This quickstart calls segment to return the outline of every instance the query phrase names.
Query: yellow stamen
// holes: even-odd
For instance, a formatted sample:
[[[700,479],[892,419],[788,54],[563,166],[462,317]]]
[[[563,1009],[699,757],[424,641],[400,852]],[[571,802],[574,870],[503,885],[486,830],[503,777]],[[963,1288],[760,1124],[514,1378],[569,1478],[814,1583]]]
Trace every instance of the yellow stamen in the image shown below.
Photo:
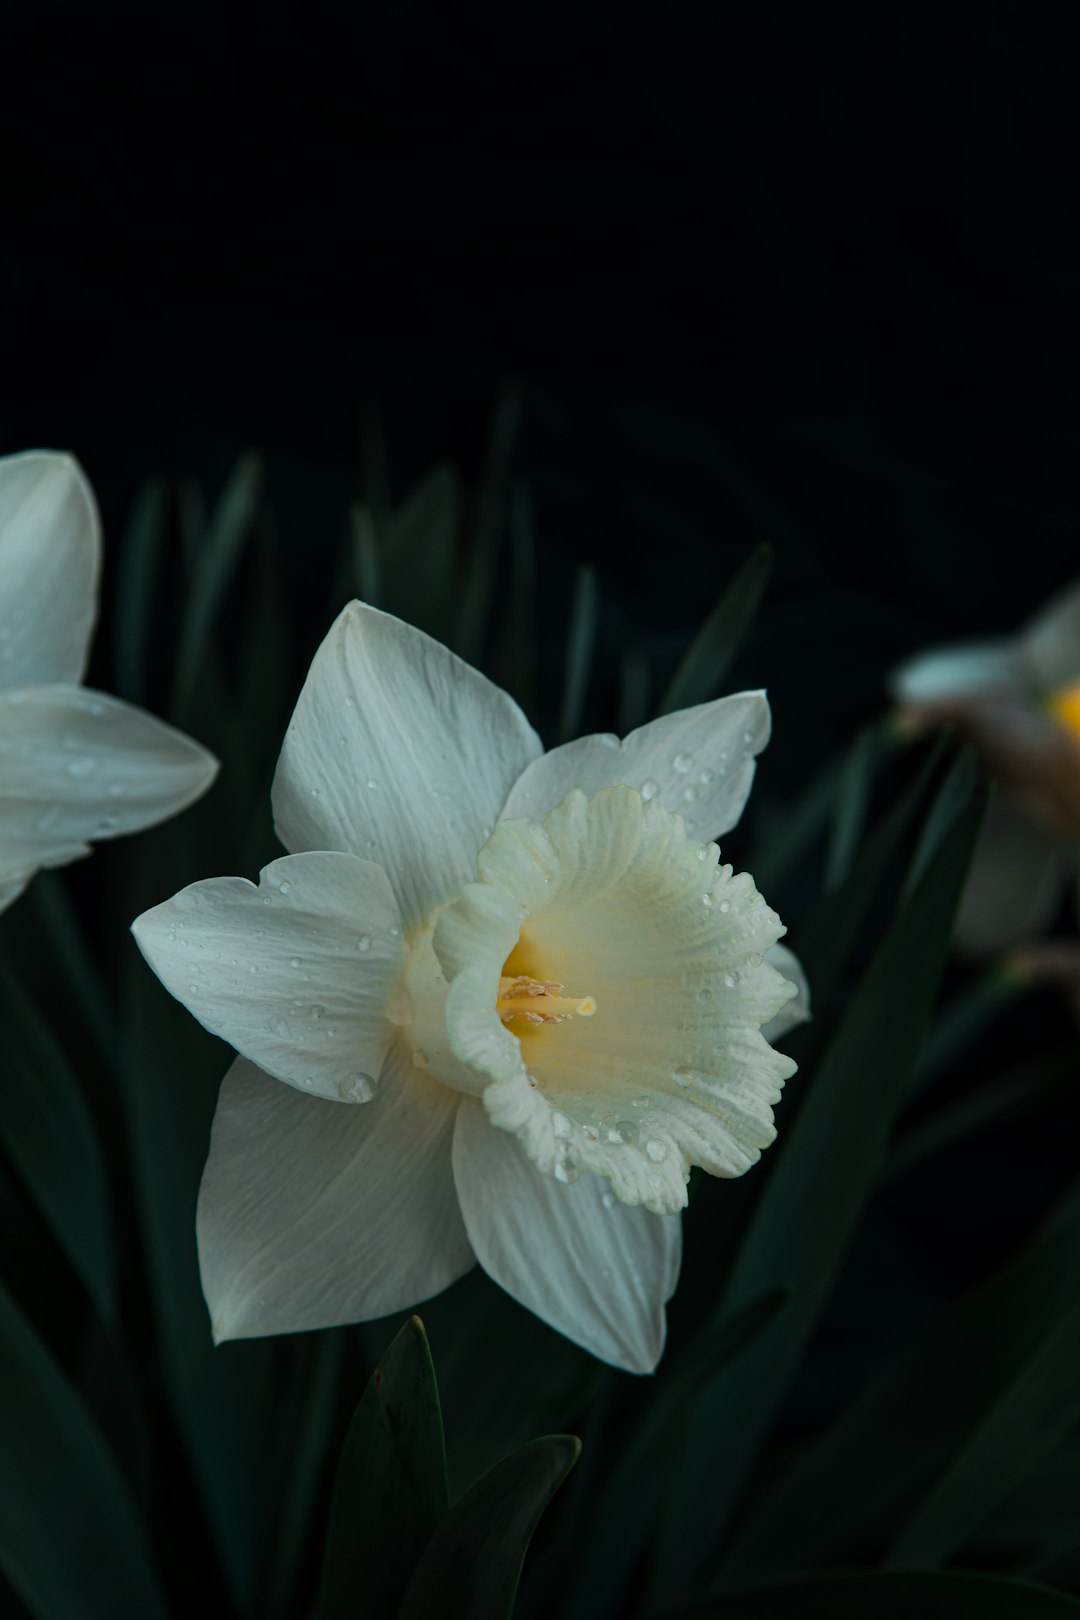
[[[1080,681],[1076,681],[1050,693],[1046,704],[1053,717],[1080,741]]]
[[[505,1025],[518,1024],[527,1027],[564,1022],[574,1016],[591,1017],[596,1011],[596,1001],[590,996],[580,998],[564,996],[562,983],[520,975],[500,977],[496,1007],[500,1019]]]

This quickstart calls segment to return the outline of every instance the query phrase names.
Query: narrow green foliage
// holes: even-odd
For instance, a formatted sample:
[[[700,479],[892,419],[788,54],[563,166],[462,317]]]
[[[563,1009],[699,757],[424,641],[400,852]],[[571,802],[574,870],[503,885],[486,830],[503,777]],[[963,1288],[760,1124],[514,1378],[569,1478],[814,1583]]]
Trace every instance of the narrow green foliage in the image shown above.
[[[1064,1437],[1080,1415],[1080,1300],[1069,1303],[1014,1379],[1000,1393],[898,1537],[889,1556],[892,1563],[917,1567],[937,1565],[952,1557]]]
[[[879,753],[879,731],[872,727],[860,732],[844,759],[834,803],[830,838],[826,862],[825,887],[830,890],[838,887],[847,876],[863,835]]]
[[[777,1290],[711,1330],[703,1331],[666,1369],[641,1420],[633,1430],[614,1475],[594,1503],[586,1531],[576,1519],[573,1545],[567,1553],[579,1556],[566,1606],[566,1620],[585,1620],[619,1606],[647,1543],[667,1486],[672,1457],[685,1430],[691,1402],[741,1354],[747,1350],[785,1302],[787,1293]]]
[[[906,881],[905,893],[909,895],[917,888],[941,844],[957,821],[964,813],[979,779],[978,757],[973,749],[965,748],[958,753],[954,764],[933,805],[924,825]]]
[[[466,561],[460,610],[453,640],[454,647],[466,661],[480,666],[494,598],[500,551],[506,520],[511,461],[519,433],[522,410],[522,395],[519,388],[511,387],[504,392],[496,407],[490,432],[485,470],[480,484],[469,552]]]
[[[113,665],[116,694],[128,701],[143,705],[147,696],[146,667],[150,634],[155,620],[155,596],[167,536],[168,516],[168,488],[161,478],[146,479],[135,492],[119,548],[114,625]]]
[[[167,1612],[156,1583],[142,1529],[129,1491],[93,1420],[48,1349],[0,1287],[0,1568],[35,1620],[163,1620]]]
[[[171,709],[181,724],[190,713],[195,691],[221,608],[253,529],[262,494],[263,473],[260,458],[250,454],[241,457],[229,477],[211,515],[205,531],[195,549],[178,642]]]
[[[726,1597],[721,1603],[702,1603],[671,1614],[671,1620],[1064,1620],[1080,1614],[1080,1602],[1071,1596],[1030,1582],[977,1574],[895,1573],[838,1574],[787,1582]]]
[[[350,515],[352,558],[352,571],[358,596],[370,606],[377,608],[382,606],[382,567],[377,533],[370,510],[363,505],[354,505]]]
[[[935,1022],[914,1077],[913,1091],[920,1091],[948,1069],[989,1029],[1003,1011],[1014,1003],[1031,988],[1031,981],[1000,961],[977,976],[957,995],[943,1006]]]
[[[658,1566],[659,1591],[685,1579],[704,1550],[716,1547],[800,1358],[819,1319],[883,1161],[891,1126],[908,1084],[946,961],[953,919],[982,815],[981,798],[971,802],[935,855],[918,889],[894,922],[856,992],[780,1149],[733,1268],[719,1311],[732,1315],[778,1286],[792,1289],[790,1304],[761,1333],[752,1359],[732,1365],[718,1390],[702,1403],[700,1428],[690,1446]],[[711,1436],[724,1436],[724,1467],[716,1471]],[[953,795],[951,774],[941,792]]]
[[[287,1433],[287,1466],[269,1558],[265,1600],[257,1610],[264,1620],[288,1620],[296,1611],[296,1586],[306,1544],[314,1526],[342,1366],[345,1333],[338,1329],[315,1336],[309,1360],[304,1363],[304,1385],[295,1427]]]
[[[35,1203],[105,1321],[112,1321],[115,1307],[114,1242],[106,1170],[95,1125],[69,1061],[42,1016],[9,970],[0,965],[0,1019],[4,1032],[4,1074],[0,1094],[0,1139]]]
[[[560,743],[570,740],[580,733],[589,675],[594,653],[598,619],[598,601],[596,576],[592,567],[582,566],[578,571],[571,603],[561,709],[558,734]]]
[[[708,701],[717,695],[754,622],[771,576],[774,558],[773,547],[766,543],[756,547],[724,592],[692,643],[675,673],[657,709],[658,716]]]
[[[1075,1278],[1080,1270],[1080,1191],[1078,1187],[1021,1255],[960,1301],[902,1351],[801,1454],[752,1509],[724,1567],[729,1582],[750,1575],[880,1556],[936,1478],[942,1475],[1004,1391],[1011,1388],[1075,1300]]]
[[[457,1502],[429,1543],[415,1571],[400,1610],[399,1620],[428,1620],[436,1614],[440,1620],[510,1620],[526,1551],[542,1514],[578,1457],[580,1442],[572,1436],[558,1435],[534,1440],[497,1465]]]
[[[462,514],[462,492],[457,470],[443,463],[433,468],[416,486],[405,501],[378,525],[366,518],[367,529],[357,529],[357,574],[363,598],[442,639],[449,627],[451,607],[458,597],[459,549]],[[366,563],[360,545],[365,533],[368,556]]]
[[[621,659],[619,673],[619,692],[617,722],[617,731],[620,736],[625,736],[647,722],[649,718],[650,684],[651,678],[648,658],[641,652],[629,652]]]
[[[318,1614],[322,1620],[394,1620],[417,1560],[444,1518],[448,1505],[445,1452],[438,1392],[426,1334],[420,1318],[412,1316],[394,1339],[365,1389],[348,1432],[337,1472],[326,1543]]]

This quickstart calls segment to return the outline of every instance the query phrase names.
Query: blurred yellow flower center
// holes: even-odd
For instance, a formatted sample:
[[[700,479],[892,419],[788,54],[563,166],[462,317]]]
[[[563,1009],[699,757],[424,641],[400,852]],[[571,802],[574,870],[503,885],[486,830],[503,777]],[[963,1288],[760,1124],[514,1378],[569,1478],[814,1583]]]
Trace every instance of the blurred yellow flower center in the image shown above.
[[[1080,681],[1076,681],[1051,693],[1048,700],[1048,708],[1054,719],[1080,741]]]

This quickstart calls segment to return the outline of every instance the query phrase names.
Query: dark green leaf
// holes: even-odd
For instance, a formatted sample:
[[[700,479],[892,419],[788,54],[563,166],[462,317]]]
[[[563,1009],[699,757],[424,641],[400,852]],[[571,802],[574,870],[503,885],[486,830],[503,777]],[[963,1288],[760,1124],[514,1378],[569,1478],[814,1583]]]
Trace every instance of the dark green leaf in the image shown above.
[[[519,388],[512,386],[505,390],[496,406],[489,438],[485,470],[480,485],[471,546],[465,562],[460,612],[454,638],[455,648],[466,661],[479,666],[491,617],[501,542],[505,525],[511,460],[519,431],[522,412],[522,395]]]
[[[149,479],[142,483],[134,496],[120,545],[114,617],[114,681],[117,694],[131,703],[146,702],[146,663],[149,639],[154,621],[154,597],[166,539],[168,512],[168,489],[163,479]]]
[[[724,592],[683,658],[656,712],[661,715],[705,702],[716,696],[755,619],[771,576],[774,554],[771,544],[762,544],[756,547]]]
[[[585,566],[578,569],[572,601],[568,633],[561,712],[559,726],[559,741],[566,742],[579,734],[596,638],[598,609],[596,577],[593,568]]]
[[[565,1610],[567,1620],[589,1620],[601,1611],[617,1609],[647,1542],[665,1491],[672,1451],[684,1428],[690,1402],[750,1344],[786,1301],[786,1293],[778,1290],[712,1330],[701,1333],[656,1381],[654,1396],[619,1459],[616,1472],[596,1494],[586,1533],[581,1535],[580,1521],[574,1522],[574,1550],[579,1556]]]
[[[296,1583],[320,1494],[322,1475],[335,1408],[344,1347],[344,1332],[336,1330],[313,1336],[310,1361],[304,1363],[304,1388],[296,1423],[291,1432],[279,1512],[270,1555],[267,1585],[268,1597],[258,1612],[268,1620],[284,1620],[296,1612]]]
[[[166,1610],[157,1586],[144,1534],[127,1487],[88,1412],[43,1343],[0,1288],[0,1568],[36,1620],[163,1620]]]
[[[731,1364],[719,1387],[705,1401],[665,1534],[657,1579],[668,1587],[691,1571],[699,1550],[717,1546],[744,1481],[827,1300],[862,1211],[879,1174],[894,1117],[905,1093],[948,953],[952,923],[982,815],[982,798],[972,802],[940,847],[917,890],[892,925],[847,1010],[809,1088],[793,1128],[781,1142],[779,1156],[756,1207],[722,1301],[722,1312],[733,1315],[775,1288],[791,1288],[792,1300],[758,1337],[753,1358]],[[717,1470],[713,1449],[713,1436],[723,1435],[723,1469]]]
[[[1025,1252],[967,1296],[911,1343],[788,1468],[754,1507],[725,1563],[725,1578],[736,1579],[762,1570],[777,1571],[880,1555],[920,1496],[947,1466],[1001,1390],[1012,1383],[1075,1297],[1075,1278],[1080,1272],[1080,1192],[1077,1188]]]
[[[914,1077],[913,1092],[919,1091],[944,1072],[988,1029],[1004,1009],[1011,1005],[1031,988],[1031,980],[1012,969],[1007,963],[995,963],[992,967],[975,978],[957,995],[943,1006],[936,1018]]]
[[[420,1555],[444,1518],[448,1504],[445,1454],[439,1397],[427,1339],[421,1319],[412,1316],[394,1339],[365,1389],[348,1432],[337,1471],[326,1544],[319,1608],[319,1620],[393,1620]]]
[[[972,748],[965,748],[958,753],[953,766],[926,819],[906,881],[906,893],[911,894],[918,885],[942,842],[965,811],[979,779],[979,767],[976,754]]]
[[[377,527],[371,527],[371,542],[378,538],[378,604],[441,639],[448,631],[450,610],[460,594],[457,578],[462,499],[459,476],[453,467],[445,464],[434,467],[411,492],[407,500]],[[365,601],[373,599],[362,590]],[[368,564],[368,583],[372,572]]]
[[[1070,1595],[1028,1582],[978,1574],[897,1572],[837,1574],[799,1580],[726,1596],[722,1601],[685,1607],[672,1620],[1065,1620],[1080,1613],[1080,1603]]]
[[[432,1538],[417,1567],[400,1610],[400,1620],[484,1620],[510,1620],[525,1554],[540,1517],[576,1460],[580,1449],[580,1441],[570,1436],[551,1436],[533,1441],[497,1465],[460,1499]]]
[[[617,729],[620,736],[624,736],[646,723],[649,717],[650,681],[650,670],[648,658],[642,651],[626,653],[620,661]]]
[[[10,972],[0,967],[0,1014],[4,1029],[4,1082],[0,1089],[0,1138],[32,1197],[106,1322],[114,1313],[114,1248],[106,1170],[94,1123],[76,1077],[47,1024]]]
[[[889,1562],[918,1567],[937,1565],[955,1554],[1042,1460],[1049,1456],[1080,1415],[1080,1308],[1080,1301],[1067,1307],[1012,1382],[1003,1389],[896,1540]]]
[[[382,566],[377,535],[370,511],[365,506],[355,505],[351,513],[351,532],[353,559],[353,573],[359,598],[374,608],[382,607]]]
[[[833,808],[832,825],[826,862],[825,885],[827,889],[836,888],[847,876],[856,852],[862,839],[879,751],[880,733],[876,728],[866,728],[856,739],[844,760]]]
[[[224,599],[251,534],[262,493],[262,464],[257,455],[242,455],[230,475],[212,513],[205,532],[195,551],[179,636],[174,679],[172,711],[181,722],[186,718]]]

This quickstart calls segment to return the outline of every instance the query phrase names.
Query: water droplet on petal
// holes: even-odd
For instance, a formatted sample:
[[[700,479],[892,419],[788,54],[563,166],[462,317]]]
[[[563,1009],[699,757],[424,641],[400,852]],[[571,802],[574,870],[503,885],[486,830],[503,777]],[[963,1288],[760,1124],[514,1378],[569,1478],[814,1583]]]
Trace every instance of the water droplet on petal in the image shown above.
[[[726,900],[720,902],[719,908],[722,913],[729,913],[731,909],[730,902]]]
[[[703,903],[707,906],[712,907],[717,903],[717,897],[715,893],[711,891],[707,891],[702,896]]]
[[[338,1083],[338,1095],[344,1102],[361,1103],[369,1101],[374,1093],[374,1081],[371,1075],[363,1072],[358,1072]]]
[[[642,785],[640,790],[642,799],[648,801],[656,797],[660,792],[660,788],[658,783],[651,779],[647,779]]]
[[[674,1070],[673,1075],[676,1084],[684,1088],[695,1084],[699,1078],[697,1072],[688,1067],[679,1067]]]
[[[412,1061],[414,1066],[422,1070],[428,1070],[430,1066],[429,1060],[426,1054],[420,1049],[414,1049],[412,1056]]]
[[[311,1018],[317,1021],[323,1017],[326,1009],[321,1005],[317,1004],[312,1004],[309,1009]]]
[[[115,781],[107,785],[107,790],[109,797],[118,798],[124,796],[126,789],[126,784],[121,781]]]
[[[81,778],[91,773],[95,765],[95,761],[87,756],[79,759],[72,760],[67,763],[66,772],[71,778]]]
[[[290,959],[290,967],[297,970],[302,964],[302,959],[296,956],[295,956]]]
[[[734,989],[738,982],[738,974],[734,972],[724,975],[724,984],[729,989]]]
[[[397,937],[400,931],[397,926],[391,925],[389,929],[389,934],[393,937]]]
[[[614,1127],[614,1140],[629,1145],[636,1143],[638,1136],[638,1126],[631,1120],[624,1119],[616,1121]]]
[[[707,846],[699,846],[697,853],[698,860],[703,862],[707,858],[708,850]]]
[[[665,1143],[655,1139],[651,1139],[645,1145],[645,1150],[651,1160],[658,1163],[666,1158],[668,1149]]]
[[[198,985],[194,983],[190,983],[188,987],[189,991],[189,994],[194,995],[198,994]]]
[[[684,791],[682,796],[685,801],[690,802],[694,801],[697,796],[697,788],[692,783]]]
[[[320,795],[320,790],[316,787],[311,787],[310,793],[313,798],[318,798]]]
[[[698,991],[697,998],[698,1002],[704,1005],[708,1003],[712,998],[713,991],[708,987],[704,987]]]
[[[704,768],[699,775],[698,780],[701,785],[707,785],[714,779],[715,773],[711,768]]]
[[[280,893],[285,894],[290,893],[291,885],[289,881],[282,881],[279,885]]]
[[[367,786],[369,790],[374,790],[378,788],[380,783],[375,779],[368,779]]]
[[[570,1136],[572,1128],[570,1119],[563,1113],[557,1111],[552,1114],[553,1129],[556,1137],[565,1138]]]
[[[371,946],[371,941],[370,936],[362,935],[357,940],[357,948],[361,953],[365,953],[369,951]]]
[[[612,1191],[608,1190],[601,1195],[601,1204],[605,1210],[609,1210],[613,1209],[617,1201],[615,1194]]]
[[[694,761],[694,755],[683,753],[676,756],[673,762],[674,769],[681,774],[688,772],[692,768]]]
[[[748,731],[744,731],[743,738],[744,743],[748,745],[752,744],[754,740],[754,736],[752,732]]]
[[[596,1126],[586,1123],[580,1126],[583,1135],[588,1141],[593,1142],[597,1141],[599,1137],[599,1132]]]

